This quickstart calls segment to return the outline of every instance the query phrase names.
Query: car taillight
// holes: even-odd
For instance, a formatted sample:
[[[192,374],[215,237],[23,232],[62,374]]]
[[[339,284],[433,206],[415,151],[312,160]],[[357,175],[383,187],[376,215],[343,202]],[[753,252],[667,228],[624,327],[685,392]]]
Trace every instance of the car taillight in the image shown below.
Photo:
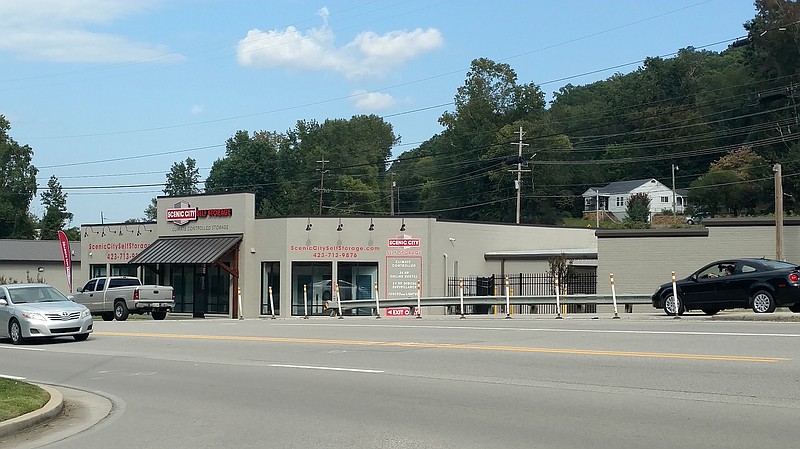
[[[133,296],[133,300],[135,301],[139,299],[139,290],[135,290]]]
[[[800,281],[800,276],[796,273],[791,273],[789,276],[789,281],[793,283]]]

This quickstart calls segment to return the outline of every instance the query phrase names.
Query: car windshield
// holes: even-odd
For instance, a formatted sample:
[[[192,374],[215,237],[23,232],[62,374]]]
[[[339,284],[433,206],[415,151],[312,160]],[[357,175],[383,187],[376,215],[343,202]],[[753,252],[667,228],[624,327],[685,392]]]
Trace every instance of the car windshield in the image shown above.
[[[24,287],[17,287],[9,288],[9,292],[11,300],[14,304],[31,303],[47,302],[66,301],[70,300],[66,297],[60,291],[53,287],[49,286],[26,286]]]
[[[791,269],[797,267],[797,265],[791,263],[780,261],[768,260],[764,260],[766,261],[762,261],[763,264],[771,269]]]

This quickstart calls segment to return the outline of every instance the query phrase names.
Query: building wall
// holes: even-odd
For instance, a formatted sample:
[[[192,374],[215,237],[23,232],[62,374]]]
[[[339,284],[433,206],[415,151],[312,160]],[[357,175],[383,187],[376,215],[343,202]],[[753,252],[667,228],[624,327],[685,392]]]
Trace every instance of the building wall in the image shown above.
[[[63,262],[39,261],[15,261],[11,262],[0,262],[0,277],[4,277],[6,282],[24,283],[29,282],[40,282],[49,284],[66,294],[70,293],[65,273]],[[73,262],[72,268],[73,272],[73,292],[76,287],[81,286],[86,282],[80,262]]]
[[[686,277],[703,266],[716,260],[728,258],[751,257],[776,258],[776,234],[773,220],[754,220],[708,219],[706,230],[674,230],[661,232],[650,230],[637,230],[598,232],[598,294],[610,294],[610,283],[599,281],[614,273],[616,293],[645,294],[653,293],[660,284],[671,282],[671,272],[675,271],[677,279]],[[783,246],[783,260],[800,262],[800,221],[788,220],[784,223]]]

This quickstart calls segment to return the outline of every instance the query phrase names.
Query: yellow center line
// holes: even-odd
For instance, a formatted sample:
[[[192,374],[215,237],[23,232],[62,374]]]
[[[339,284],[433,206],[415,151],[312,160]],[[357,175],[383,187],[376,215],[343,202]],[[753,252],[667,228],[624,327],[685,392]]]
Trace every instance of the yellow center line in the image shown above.
[[[792,359],[777,357],[761,357],[722,355],[667,353],[573,349],[525,347],[511,346],[487,346],[466,344],[429,343],[407,342],[372,341],[302,338],[238,336],[168,334],[118,332],[94,332],[95,335],[129,337],[167,338],[174,339],[233,341],[246,341],[280,343],[296,343],[365,346],[374,346],[433,349],[461,349],[514,352],[605,356],[675,359],[716,361],[759,362],[774,362],[787,361]]]

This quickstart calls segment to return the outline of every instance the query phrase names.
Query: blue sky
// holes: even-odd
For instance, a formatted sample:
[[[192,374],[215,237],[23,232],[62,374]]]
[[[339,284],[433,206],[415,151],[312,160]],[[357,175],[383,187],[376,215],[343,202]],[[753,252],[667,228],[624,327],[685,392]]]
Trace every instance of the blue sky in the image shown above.
[[[487,1],[467,0],[323,1],[295,0],[0,0],[0,113],[11,122],[11,138],[33,147],[41,194],[50,176],[56,175],[68,196],[68,209],[75,214],[72,224],[114,222],[141,217],[151,198],[161,194],[165,176],[174,162],[195,158],[203,180],[215,160],[223,157],[225,141],[238,130],[284,132],[301,120],[322,120],[371,113],[382,115],[402,139],[394,154],[409,150],[442,130],[436,119],[451,105],[473,59],[484,57],[511,65],[522,83],[536,82],[548,96],[567,83],[582,85],[637,69],[645,57],[668,56],[688,46],[720,52],[745,33],[742,24],[756,14],[751,0],[529,0]],[[43,213],[38,195],[31,210],[40,217]]]

